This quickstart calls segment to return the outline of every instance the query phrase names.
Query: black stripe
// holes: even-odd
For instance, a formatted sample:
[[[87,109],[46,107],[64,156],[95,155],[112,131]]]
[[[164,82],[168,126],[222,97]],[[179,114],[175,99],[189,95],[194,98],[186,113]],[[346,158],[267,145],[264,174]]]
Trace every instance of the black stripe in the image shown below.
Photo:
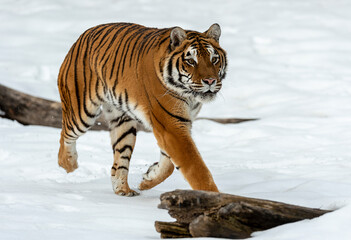
[[[132,115],[131,117],[136,121],[142,124],[142,122],[131,110],[129,106],[128,94],[126,88],[125,90],[125,103],[127,111],[130,114],[128,115]]]
[[[167,36],[159,42],[159,45],[161,45],[166,41],[170,39],[169,35]]]
[[[87,131],[82,130],[77,123],[76,119],[73,114],[71,118],[72,122],[72,131],[78,136],[79,136],[75,131],[73,125],[76,127],[79,132],[84,133]],[[73,113],[73,110],[72,111]]]
[[[118,123],[116,127],[118,127],[127,122],[133,121],[132,120],[132,119],[127,117],[123,119],[123,122],[122,120]]]
[[[182,51],[178,51],[174,53],[173,53],[171,57],[170,56],[169,60],[167,64],[167,68],[168,78],[169,83],[177,87],[184,89],[187,89],[184,86],[179,84],[175,82],[172,76],[173,64],[173,59],[177,54],[182,53]],[[178,67],[177,69],[179,68],[179,64],[178,63]],[[179,61],[179,58],[178,59]]]
[[[116,171],[117,170],[113,165],[112,169]]]
[[[164,85],[163,81],[162,81],[158,78],[156,78],[160,81],[159,82],[163,87],[166,91],[166,93],[175,98],[182,101],[188,105],[189,105],[187,101],[183,98],[169,89]],[[173,79],[174,78],[168,78],[168,80],[171,80],[170,84],[174,83],[173,85],[179,86],[179,84],[176,84]],[[187,89],[183,86],[180,86],[180,88]],[[147,95],[149,102],[150,102],[149,98]],[[144,86],[145,92],[146,90]]]
[[[119,44],[116,44],[116,48],[110,51],[115,54],[115,56],[111,69],[110,75],[110,79],[111,79],[113,74],[113,70],[115,69],[115,65],[118,53],[119,46],[121,45],[122,40],[119,40]],[[116,36],[124,30],[129,26],[131,25],[127,25],[125,26],[121,26],[117,31],[115,34],[115,36]],[[117,81],[117,78],[114,80]],[[115,39],[114,37],[113,41]],[[123,39],[123,36],[122,37]],[[111,43],[112,45],[112,42]]]
[[[161,121],[157,119],[156,115],[152,112],[151,112],[156,121],[161,125],[163,129],[167,128],[161,123]]]
[[[108,63],[111,56],[113,52],[111,50],[107,55],[107,51],[110,49],[108,48],[106,48],[106,50],[102,57],[101,58],[100,62],[99,63],[100,68],[102,72],[102,79],[106,80],[107,69],[109,69],[105,67],[107,63]],[[111,40],[110,45],[113,41],[115,40]],[[95,58],[98,59],[98,57]],[[100,50],[99,53],[100,55]],[[97,64],[97,59],[96,62]],[[102,62],[102,66],[101,64]]]
[[[75,92],[77,100],[78,114],[80,121],[84,126],[85,128],[89,128],[91,126],[83,120],[81,113],[81,104],[79,91],[78,74],[77,67],[78,69],[78,58],[79,60],[80,51],[82,47],[81,46],[83,43],[83,38],[85,41],[86,37],[85,35],[84,37],[80,38],[78,44],[77,48],[76,46],[76,51],[74,67],[74,76]]]
[[[130,157],[128,156],[123,156],[119,158],[124,159],[125,159],[129,161],[130,161]]]
[[[107,40],[111,40],[109,42],[109,44],[106,48],[103,54],[102,53],[103,58],[102,56],[100,63],[105,59],[106,59],[102,67],[102,70],[106,64],[110,58],[110,57],[114,51],[109,51],[111,52],[108,54],[106,54],[108,50],[110,50],[111,46],[115,43],[115,39],[116,39],[120,31],[121,31],[130,25],[124,23],[123,25],[119,26],[119,30],[118,28],[113,35],[114,36],[110,39]],[[112,30],[116,30],[116,28],[112,28],[110,32],[109,31],[109,35],[112,31]],[[100,52],[99,50],[99,54],[100,56]],[[102,45],[100,48],[103,47]]]
[[[75,131],[71,122],[71,120],[70,122],[67,118],[65,124],[68,130],[72,131],[72,133],[73,133],[78,137],[79,136]]]
[[[99,55],[99,51],[101,48],[102,41],[109,35],[110,31],[112,31],[114,27],[113,25],[107,25],[105,26],[99,30],[94,32],[91,38],[92,38],[92,44],[90,47],[89,52],[92,53]],[[101,39],[98,38],[102,37],[101,38]],[[96,59],[97,61],[97,58]]]
[[[180,116],[176,115],[173,114],[163,107],[159,101],[158,100],[157,98],[156,100],[159,105],[166,113],[172,117],[177,119],[178,120],[182,122],[191,122],[191,121],[187,119]]]
[[[110,33],[115,29],[112,27],[110,27],[104,34],[100,41],[95,49],[99,51],[98,52],[96,59],[97,60],[100,54],[100,50],[106,45],[110,38]],[[105,56],[106,52],[108,49],[107,47],[105,51],[102,55],[103,56]],[[106,41],[103,40],[107,39],[106,40]],[[101,64],[101,61],[100,62]]]
[[[132,135],[136,136],[136,128],[132,127],[130,129],[122,134],[113,145],[113,149],[115,149],[116,145],[121,141],[127,136],[130,134],[134,134]]]
[[[170,96],[177,99],[182,101],[188,105],[189,105],[187,101],[176,94],[172,92],[168,92],[169,96]]]
[[[109,25],[99,25],[101,26],[97,26],[96,29],[94,29],[92,34],[91,37],[94,43],[97,43],[98,38],[99,38],[102,33],[108,26]],[[95,47],[94,52],[96,49]]]
[[[77,139],[77,136],[73,136],[70,134],[66,132],[68,131],[66,131],[63,133],[67,136],[64,138],[69,138],[75,140],[73,139]]]
[[[197,103],[193,106],[193,109],[195,109],[201,104],[199,102]]]
[[[167,155],[167,154],[162,151],[161,150],[161,155],[165,156],[165,157],[169,158],[171,157]]]
[[[92,95],[92,88],[93,90],[92,85],[93,79],[91,78],[95,78],[92,75],[91,68],[89,68],[89,74],[90,72],[88,79],[89,79],[88,86],[88,96],[90,101],[94,106],[98,107],[100,104],[97,103],[93,100]]]
[[[122,98],[122,94],[120,94],[118,98],[118,102],[121,107],[123,104]]]
[[[120,170],[118,169],[124,169],[128,171],[129,169],[127,167],[123,166],[120,166],[116,169]]]
[[[131,153],[133,150],[133,149],[131,145],[126,145],[124,146],[120,149],[113,149],[119,152],[120,154],[124,152],[126,149],[130,149]]]
[[[179,70],[179,63],[180,65],[179,61],[179,57],[176,62],[176,68],[178,72],[179,75],[178,80],[179,82],[183,82],[181,80],[182,75]]]
[[[146,47],[147,51],[146,50],[146,54],[148,54],[150,50],[157,40],[159,40],[159,35],[162,34],[164,34],[162,33],[168,30],[166,29],[161,29],[157,31],[156,30],[155,34],[152,39],[149,43],[149,46]],[[158,44],[159,46],[159,43]]]
[[[153,168],[154,166],[158,165],[158,162],[156,162],[152,164],[148,169],[146,173],[147,174],[149,174]]]
[[[155,41],[157,39],[158,31],[156,31],[153,29],[154,31],[149,35],[147,40],[145,44],[144,46],[143,44],[143,49],[141,51],[141,55],[144,55],[145,51],[149,52],[149,50],[152,45]]]
[[[196,40],[189,46],[192,48],[198,48],[198,42],[197,44]]]
[[[87,89],[86,85],[90,86],[90,77],[89,79],[86,75],[86,66],[87,52],[87,47],[84,48],[83,65],[83,70],[82,68],[84,79],[83,97],[83,109],[87,117],[92,118],[94,118],[98,116],[98,114],[96,113],[92,113],[88,110],[86,101],[87,93]],[[87,82],[88,80],[88,84]]]
[[[126,58],[128,54],[128,52],[130,49],[130,45],[133,40],[135,40],[134,43],[134,47],[135,45],[135,44],[138,40],[142,34],[145,30],[145,28],[142,28],[140,29],[136,32],[131,35],[127,41],[128,41],[127,50],[123,57],[122,64],[122,70],[121,74],[122,76],[125,68],[125,64]],[[138,34],[139,36],[139,37],[136,41],[135,38]],[[132,58],[132,54],[133,54],[131,51],[130,59]],[[138,25],[137,25],[137,26],[141,27]],[[125,46],[126,48],[126,43]],[[133,49],[134,51],[134,48]]]
[[[69,69],[72,65],[72,60],[77,42],[75,42],[71,48],[67,56],[66,55],[67,61],[67,69],[65,69],[64,85],[67,86],[67,82]],[[70,110],[72,113],[72,114],[70,119],[65,119],[67,120],[66,123],[68,126],[68,129],[72,131],[76,136],[79,136],[75,131],[73,127],[73,125],[74,124],[78,131],[82,133],[84,133],[84,131],[79,127],[74,118],[74,111],[72,107],[71,106]],[[71,95],[70,95],[68,91],[67,94],[69,98],[70,103],[72,103]],[[72,123],[68,125],[68,122],[70,122],[71,119]],[[69,125],[71,125],[71,127],[69,127]],[[67,107],[67,104],[66,105]]]
[[[172,63],[173,59],[173,55],[169,60],[167,64],[168,64],[167,67],[167,72],[170,77],[172,77],[173,61]]]
[[[125,102],[128,107],[128,100],[129,102],[128,97],[128,93],[126,89],[125,89],[124,93],[125,91]]]
[[[169,84],[174,85],[176,87],[186,90],[188,90],[186,87],[181,84],[180,84],[173,79],[173,77],[169,76],[167,79]]]
[[[96,95],[99,101],[104,102],[104,100],[99,94],[99,85],[101,80],[99,79],[98,78],[96,82],[95,89]]]
[[[144,49],[145,44],[147,43],[148,39],[150,36],[151,34],[152,36],[153,32],[151,32],[149,33],[145,35],[144,34],[144,38],[141,43],[139,49],[138,56],[136,62],[137,65],[139,63],[139,59],[142,54],[142,53]]]
[[[115,68],[116,61],[118,57],[119,51],[119,50],[127,35],[126,33],[130,31],[133,27],[133,25],[129,25],[128,28],[125,28],[125,33],[121,35],[118,45],[115,46],[117,47],[113,50],[115,54],[115,56],[111,70],[110,77],[111,80],[114,72],[115,70],[116,77],[115,75],[114,84],[112,90],[114,93],[117,86],[118,80],[117,82],[118,77],[120,62],[119,60],[119,64],[118,68]]]
[[[143,32],[144,33],[146,30],[147,32],[147,28],[145,28],[144,31],[139,34],[138,38],[134,41],[134,46],[133,44],[132,50],[130,55],[129,66],[131,66],[134,53],[135,50],[137,45],[141,45],[138,43],[140,43],[139,41],[142,36],[144,36]]]
[[[125,59],[126,56],[129,49],[130,42],[131,42],[133,38],[133,34],[127,36],[129,37],[125,40],[122,52],[120,57]],[[121,65],[124,65],[125,60],[124,62],[122,59],[120,59],[117,69],[117,77],[118,77]],[[128,33],[131,32],[140,27],[139,25],[135,25],[128,29]],[[122,66],[121,73],[122,76],[124,70]],[[123,64],[122,63],[123,61]]]
[[[110,121],[110,123],[111,125],[115,123],[117,123],[116,127],[115,125],[114,128],[118,128],[120,126],[124,123],[131,121],[133,120],[127,116],[126,117],[126,113],[124,113],[119,117]]]
[[[95,37],[108,27],[112,25],[113,24],[107,23],[105,24],[101,24],[96,26],[92,28],[93,32],[93,37]]]
[[[121,75],[123,75],[124,70],[125,60],[128,54],[127,54],[130,48],[130,45],[131,43],[139,33],[145,31],[145,29],[143,28],[140,29],[141,26],[140,25],[136,25],[129,29],[128,30],[128,34],[131,32],[133,32],[133,33],[129,35],[127,39],[126,39],[122,50],[121,57],[123,60],[120,59],[117,72],[119,72],[119,69],[122,61],[122,63]],[[133,31],[137,30],[138,31],[134,32]],[[136,29],[140,28],[139,29],[139,30]]]
[[[78,138],[71,138],[66,136],[66,134],[64,134],[64,137],[65,141],[64,139],[65,143],[70,144],[71,142],[67,142],[67,140],[69,140],[73,142],[74,141]]]

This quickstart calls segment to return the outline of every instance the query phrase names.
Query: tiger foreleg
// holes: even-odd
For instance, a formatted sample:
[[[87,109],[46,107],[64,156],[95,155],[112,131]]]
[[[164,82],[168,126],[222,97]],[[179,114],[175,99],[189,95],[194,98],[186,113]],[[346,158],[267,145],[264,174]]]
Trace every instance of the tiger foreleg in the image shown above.
[[[135,196],[140,194],[131,189],[128,184],[128,175],[131,156],[134,148],[136,137],[136,129],[137,123],[131,119],[122,115],[110,121],[110,133],[114,156],[114,163],[111,170],[111,177],[112,187],[114,191],[117,195],[124,196]],[[107,113],[104,115],[109,117]]]
[[[164,132],[159,132],[154,130],[154,132],[159,144],[162,149],[165,149],[171,158],[173,163],[180,171],[184,177],[190,185],[194,190],[202,190],[209,191],[218,192],[218,189],[209,170],[202,159],[189,133],[182,132],[178,132],[175,129],[172,133],[163,131]]]
[[[145,190],[150,189],[154,187],[162,182],[171,175],[174,169],[174,166],[170,158],[167,154],[162,151],[161,152],[160,161],[156,163],[149,167],[149,168],[145,174],[143,174],[143,179],[139,186],[140,191],[141,190]]]

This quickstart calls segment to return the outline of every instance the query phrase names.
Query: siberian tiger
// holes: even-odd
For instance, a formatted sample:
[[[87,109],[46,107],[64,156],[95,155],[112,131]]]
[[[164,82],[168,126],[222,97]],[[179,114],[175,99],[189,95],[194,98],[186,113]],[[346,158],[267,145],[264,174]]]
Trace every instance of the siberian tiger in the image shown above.
[[[76,140],[92,126],[102,111],[109,125],[114,158],[111,175],[113,189],[116,194],[126,196],[134,196],[139,194],[130,188],[127,181],[130,160],[135,143],[138,125],[153,131],[160,149],[160,160],[149,168],[139,186],[140,190],[149,189],[164,181],[174,171],[174,166],[179,169],[192,188],[198,190],[218,191],[211,174],[201,157],[191,136],[191,126],[203,103],[213,100],[220,89],[226,73],[227,60],[226,53],[219,45],[221,30],[219,24],[214,24],[203,33],[183,29],[179,27],[160,29],[146,27],[130,23],[111,23],[93,27],[84,32],[73,45],[65,58],[59,71],[58,86],[62,103],[62,128],[58,158],[58,164],[70,173],[78,167],[77,161]]]

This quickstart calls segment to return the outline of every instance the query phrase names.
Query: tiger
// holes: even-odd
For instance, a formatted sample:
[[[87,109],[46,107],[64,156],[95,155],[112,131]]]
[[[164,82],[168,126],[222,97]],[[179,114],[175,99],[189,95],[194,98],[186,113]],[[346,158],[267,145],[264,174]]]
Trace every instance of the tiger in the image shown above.
[[[77,139],[93,126],[97,118],[102,114],[108,123],[114,160],[111,170],[111,179],[113,191],[119,196],[135,196],[141,193],[130,188],[128,182],[128,174],[131,157],[135,145],[137,130],[142,127],[153,132],[160,150],[159,161],[150,166],[144,175],[138,187],[141,191],[153,188],[171,175],[175,168],[179,170],[192,189],[216,192],[219,191],[210,172],[202,158],[191,136],[192,123],[204,103],[214,100],[221,87],[226,74],[227,62],[226,51],[219,46],[221,27],[216,23],[203,33],[191,30],[185,30],[180,27],[162,28],[151,28],[131,23],[109,23],[93,27],[85,31],[71,47],[60,68],[58,76],[58,85],[62,108],[62,126],[57,164],[69,173],[78,168],[76,145]]]

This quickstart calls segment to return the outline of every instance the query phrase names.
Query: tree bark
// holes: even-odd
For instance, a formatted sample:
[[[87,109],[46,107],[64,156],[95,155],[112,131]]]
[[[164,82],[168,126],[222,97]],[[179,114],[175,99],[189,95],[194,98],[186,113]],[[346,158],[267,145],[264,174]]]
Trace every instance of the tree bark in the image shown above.
[[[275,227],[284,224],[298,221],[318,217],[331,211],[312,208],[308,208],[284,203],[266,200],[250,198],[227,194],[202,191],[184,190],[178,190],[162,194],[160,198],[161,202],[159,208],[168,210],[170,216],[176,219],[176,223],[155,222],[156,230],[160,233],[162,238],[173,238],[180,237],[189,233],[186,237],[217,237],[238,239],[247,238],[255,231],[260,231]]]
[[[24,125],[36,125],[53,127],[57,128],[61,128],[62,124],[62,114],[61,103],[29,95],[10,88],[4,86],[0,84],[0,116],[7,119],[15,120]],[[95,126],[92,127],[93,130],[104,130],[108,129],[107,124],[103,117],[99,117],[96,122]]]
[[[24,125],[36,125],[53,127],[57,128],[61,128],[62,124],[62,116],[61,103],[37,97],[23,93],[0,84],[0,117],[15,120]],[[257,119],[224,118],[223,118],[198,118],[200,119],[211,120],[220,123],[238,123]],[[102,114],[96,121],[94,126],[90,129],[95,130],[108,130],[108,124]],[[141,125],[137,127],[139,131],[148,131]]]

